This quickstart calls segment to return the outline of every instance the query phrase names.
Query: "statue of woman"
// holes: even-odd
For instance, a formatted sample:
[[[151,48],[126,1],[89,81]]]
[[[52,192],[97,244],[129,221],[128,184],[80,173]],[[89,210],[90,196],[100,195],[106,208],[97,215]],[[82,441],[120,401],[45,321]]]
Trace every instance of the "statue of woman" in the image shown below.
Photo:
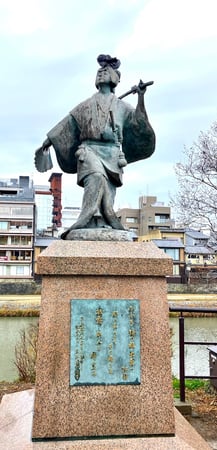
[[[77,173],[77,182],[84,190],[81,213],[76,223],[63,233],[61,238],[65,240],[72,229],[106,227],[122,230],[123,228],[113,209],[116,189],[122,185],[123,167],[132,162],[147,158],[155,151],[155,134],[149,122],[144,103],[144,96],[146,85],[141,82],[136,88],[138,95],[138,101],[136,109],[115,96],[114,91],[120,80],[120,73],[118,69],[120,65],[120,61],[107,55],[100,55],[97,59],[100,66],[96,76],[96,87],[98,92],[77,106],[47,134],[47,138],[41,147],[36,151],[35,162],[37,170],[44,172],[52,167],[49,150],[50,145],[54,147],[60,168],[66,173]]]

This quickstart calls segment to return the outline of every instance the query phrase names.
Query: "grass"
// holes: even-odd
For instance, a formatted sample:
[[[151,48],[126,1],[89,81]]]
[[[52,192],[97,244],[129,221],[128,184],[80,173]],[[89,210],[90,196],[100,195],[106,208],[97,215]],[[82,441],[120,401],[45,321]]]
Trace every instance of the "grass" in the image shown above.
[[[32,308],[27,308],[23,309],[15,308],[14,309],[5,307],[4,308],[0,308],[0,317],[38,317],[39,315],[40,314],[38,309]]]
[[[194,379],[186,379],[185,382],[185,389],[191,391],[195,391],[201,389],[202,389],[205,391],[207,391],[209,389],[210,383],[208,380]],[[179,398],[180,394],[180,380],[175,377],[174,376],[172,381],[173,383],[173,388],[174,396],[175,398]]]

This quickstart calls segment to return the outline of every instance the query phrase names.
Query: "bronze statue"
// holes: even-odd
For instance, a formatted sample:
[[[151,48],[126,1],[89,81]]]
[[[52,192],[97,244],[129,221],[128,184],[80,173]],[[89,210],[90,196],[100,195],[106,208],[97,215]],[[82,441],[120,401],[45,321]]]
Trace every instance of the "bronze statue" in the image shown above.
[[[94,95],[77,106],[47,134],[47,138],[41,147],[35,153],[35,164],[38,171],[43,172],[52,168],[52,164],[49,149],[50,145],[54,147],[60,168],[67,173],[77,173],[77,182],[84,190],[81,213],[76,223],[63,233],[61,238],[65,240],[72,229],[105,227],[122,230],[123,228],[113,209],[116,190],[122,183],[123,167],[129,163],[150,157],[155,150],[155,134],[149,122],[144,103],[144,94],[148,85],[154,82],[143,83],[141,79],[139,84],[118,99],[114,94],[115,88],[120,81],[119,60],[108,55],[99,55],[97,59],[100,67],[97,72],[95,85],[98,91]],[[132,92],[138,94],[138,101],[136,109],[120,99]]]

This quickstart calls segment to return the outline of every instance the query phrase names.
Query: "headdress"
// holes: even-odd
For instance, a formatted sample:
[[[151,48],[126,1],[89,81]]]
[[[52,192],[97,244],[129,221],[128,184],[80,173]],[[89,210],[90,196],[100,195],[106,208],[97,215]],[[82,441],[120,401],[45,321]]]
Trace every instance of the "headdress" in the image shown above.
[[[109,55],[100,54],[97,58],[97,61],[101,67],[105,67],[107,65],[111,66],[114,70],[118,69],[120,66],[121,62],[115,57],[113,57],[113,58]]]
[[[121,74],[119,70],[117,70],[120,66],[121,63],[120,60],[115,57],[112,57],[109,55],[100,54],[97,58],[97,61],[101,67],[108,67],[111,75],[111,89],[113,93],[114,91],[115,86],[116,87],[120,80]],[[98,86],[96,83],[96,87],[98,88]]]

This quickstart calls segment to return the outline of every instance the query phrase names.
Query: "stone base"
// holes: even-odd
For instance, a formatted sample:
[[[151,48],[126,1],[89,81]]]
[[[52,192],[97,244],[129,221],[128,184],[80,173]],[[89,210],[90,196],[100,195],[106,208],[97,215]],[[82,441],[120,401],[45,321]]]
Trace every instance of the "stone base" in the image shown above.
[[[0,448],[6,450],[192,450],[212,450],[208,444],[183,417],[175,408],[175,437],[169,437],[125,438],[108,439],[78,440],[74,441],[68,440],[31,442],[31,436],[34,396],[34,390],[29,390],[25,391],[4,395],[0,407]]]
[[[84,229],[74,229],[69,232],[66,237],[65,240],[69,240],[74,241],[72,240],[83,241],[132,241],[132,233],[126,230],[117,230],[110,228],[88,228]]]
[[[62,240],[53,242],[38,258],[38,268],[43,276],[36,376],[36,389],[32,435],[34,439],[55,438],[101,438],[119,436],[134,436],[173,435],[175,427],[174,421],[171,364],[171,356],[167,296],[165,275],[171,273],[172,261],[152,243],[124,242],[116,242],[66,241]],[[140,327],[138,331],[140,338],[140,353],[139,384],[124,384],[121,376],[116,384],[100,382],[94,384],[70,385],[70,367],[75,374],[75,366],[70,366],[70,354],[77,351],[70,343],[70,327],[74,312],[70,310],[71,301],[99,300],[103,310],[103,301],[130,301],[134,299],[140,303]],[[95,345],[85,357],[91,367],[90,355],[96,349]],[[130,370],[128,359],[123,369]],[[88,325],[83,316],[84,329],[88,329]],[[105,363],[109,360],[105,351]],[[137,344],[132,348],[137,350]],[[121,342],[119,348],[121,354]]]

